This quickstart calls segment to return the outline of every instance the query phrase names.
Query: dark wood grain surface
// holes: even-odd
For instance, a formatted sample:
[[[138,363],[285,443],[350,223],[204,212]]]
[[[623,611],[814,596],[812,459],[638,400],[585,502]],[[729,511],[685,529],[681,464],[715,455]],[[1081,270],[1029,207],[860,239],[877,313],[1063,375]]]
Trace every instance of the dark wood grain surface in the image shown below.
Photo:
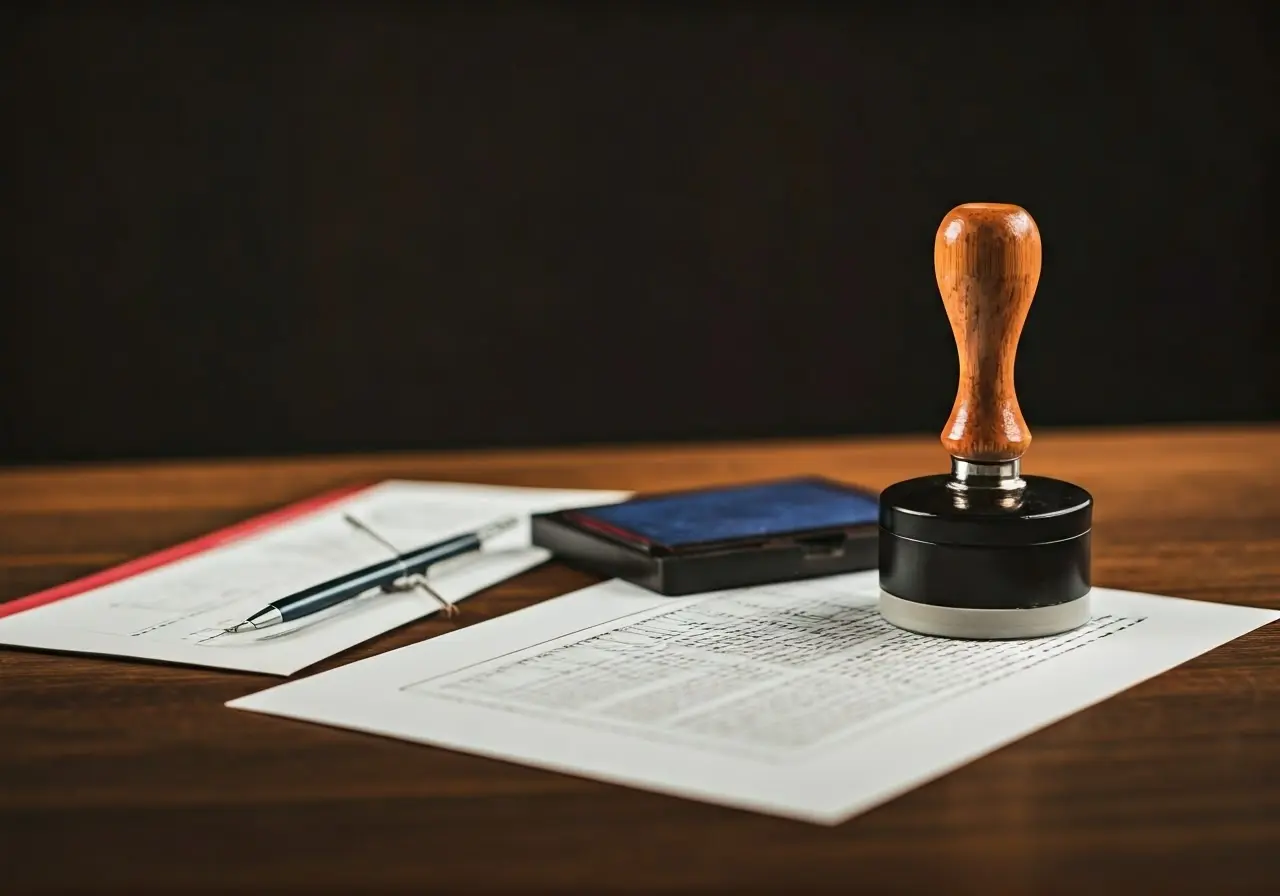
[[[0,893],[71,889],[100,892],[382,892],[673,890],[925,892],[1280,892],[1280,627],[1270,625],[834,828],[821,828],[400,742],[225,709],[223,701],[275,684],[273,677],[0,649]],[[935,435],[906,440],[332,458],[0,471],[0,598],[15,598],[348,481],[396,477],[550,486],[661,489],[813,471],[876,487],[946,466]],[[1026,470],[1078,481],[1097,497],[1095,581],[1102,585],[1239,604],[1280,607],[1280,428],[1038,433]],[[332,667],[504,613],[593,581],[550,563],[466,602],[457,621],[434,618],[391,633],[315,667]]]

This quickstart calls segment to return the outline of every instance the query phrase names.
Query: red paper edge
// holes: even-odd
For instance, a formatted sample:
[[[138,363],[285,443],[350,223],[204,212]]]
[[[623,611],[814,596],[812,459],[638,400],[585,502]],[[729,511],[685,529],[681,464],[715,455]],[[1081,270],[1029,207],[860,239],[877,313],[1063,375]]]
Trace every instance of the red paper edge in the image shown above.
[[[0,619],[70,597],[221,546],[312,513],[370,487],[372,483],[365,483],[332,490],[248,519],[193,539],[66,583],[0,604]]]

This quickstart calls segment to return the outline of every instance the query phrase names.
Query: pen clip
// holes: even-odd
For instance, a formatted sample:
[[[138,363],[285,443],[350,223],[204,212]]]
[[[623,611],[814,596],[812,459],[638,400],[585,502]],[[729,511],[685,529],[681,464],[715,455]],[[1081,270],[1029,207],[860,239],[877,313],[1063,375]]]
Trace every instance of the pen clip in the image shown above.
[[[349,514],[344,513],[343,518],[349,524],[373,538],[393,553],[405,576],[383,588],[386,592],[401,592],[419,589],[423,591],[441,605],[447,616],[452,617],[458,614],[458,608],[432,588],[427,579],[425,570],[421,573],[412,573],[402,560],[402,551],[366,524]]]

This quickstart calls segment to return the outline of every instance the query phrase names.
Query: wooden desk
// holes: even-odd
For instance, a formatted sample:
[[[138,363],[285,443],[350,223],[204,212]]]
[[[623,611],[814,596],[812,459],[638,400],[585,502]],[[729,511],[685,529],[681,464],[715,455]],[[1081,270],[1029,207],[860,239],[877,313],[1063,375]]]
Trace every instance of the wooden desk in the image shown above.
[[[0,649],[0,889],[10,893],[44,887],[171,892],[242,887],[253,892],[664,889],[850,889],[985,893],[1118,890],[1225,892],[1280,886],[1280,628],[1271,625],[830,830],[389,740],[228,710],[223,701],[272,685],[277,678]],[[659,489],[816,471],[874,486],[941,468],[945,459],[935,438],[851,442],[369,457],[0,472],[0,599],[16,597],[353,479],[400,477],[568,487]],[[1037,435],[1027,469],[1078,481],[1097,497],[1095,581],[1101,585],[1241,604],[1280,607],[1280,427]],[[323,669],[479,621],[590,583],[590,577],[550,564],[466,602],[459,622],[437,618],[391,633],[322,665]]]

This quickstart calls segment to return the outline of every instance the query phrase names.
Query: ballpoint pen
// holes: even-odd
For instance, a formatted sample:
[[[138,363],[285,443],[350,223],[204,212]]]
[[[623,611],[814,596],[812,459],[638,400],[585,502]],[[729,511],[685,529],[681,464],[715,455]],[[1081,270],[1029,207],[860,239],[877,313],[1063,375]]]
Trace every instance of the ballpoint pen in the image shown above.
[[[392,586],[402,580],[418,580],[418,584],[424,584],[423,576],[430,567],[443,561],[482,549],[485,541],[515,526],[518,520],[514,518],[505,518],[473,531],[404,553],[397,552],[394,557],[313,586],[269,604],[243,621],[227,629],[228,633],[252,631],[311,615],[374,589],[394,590]],[[387,543],[361,523],[348,516],[348,522],[369,533],[383,543]]]

